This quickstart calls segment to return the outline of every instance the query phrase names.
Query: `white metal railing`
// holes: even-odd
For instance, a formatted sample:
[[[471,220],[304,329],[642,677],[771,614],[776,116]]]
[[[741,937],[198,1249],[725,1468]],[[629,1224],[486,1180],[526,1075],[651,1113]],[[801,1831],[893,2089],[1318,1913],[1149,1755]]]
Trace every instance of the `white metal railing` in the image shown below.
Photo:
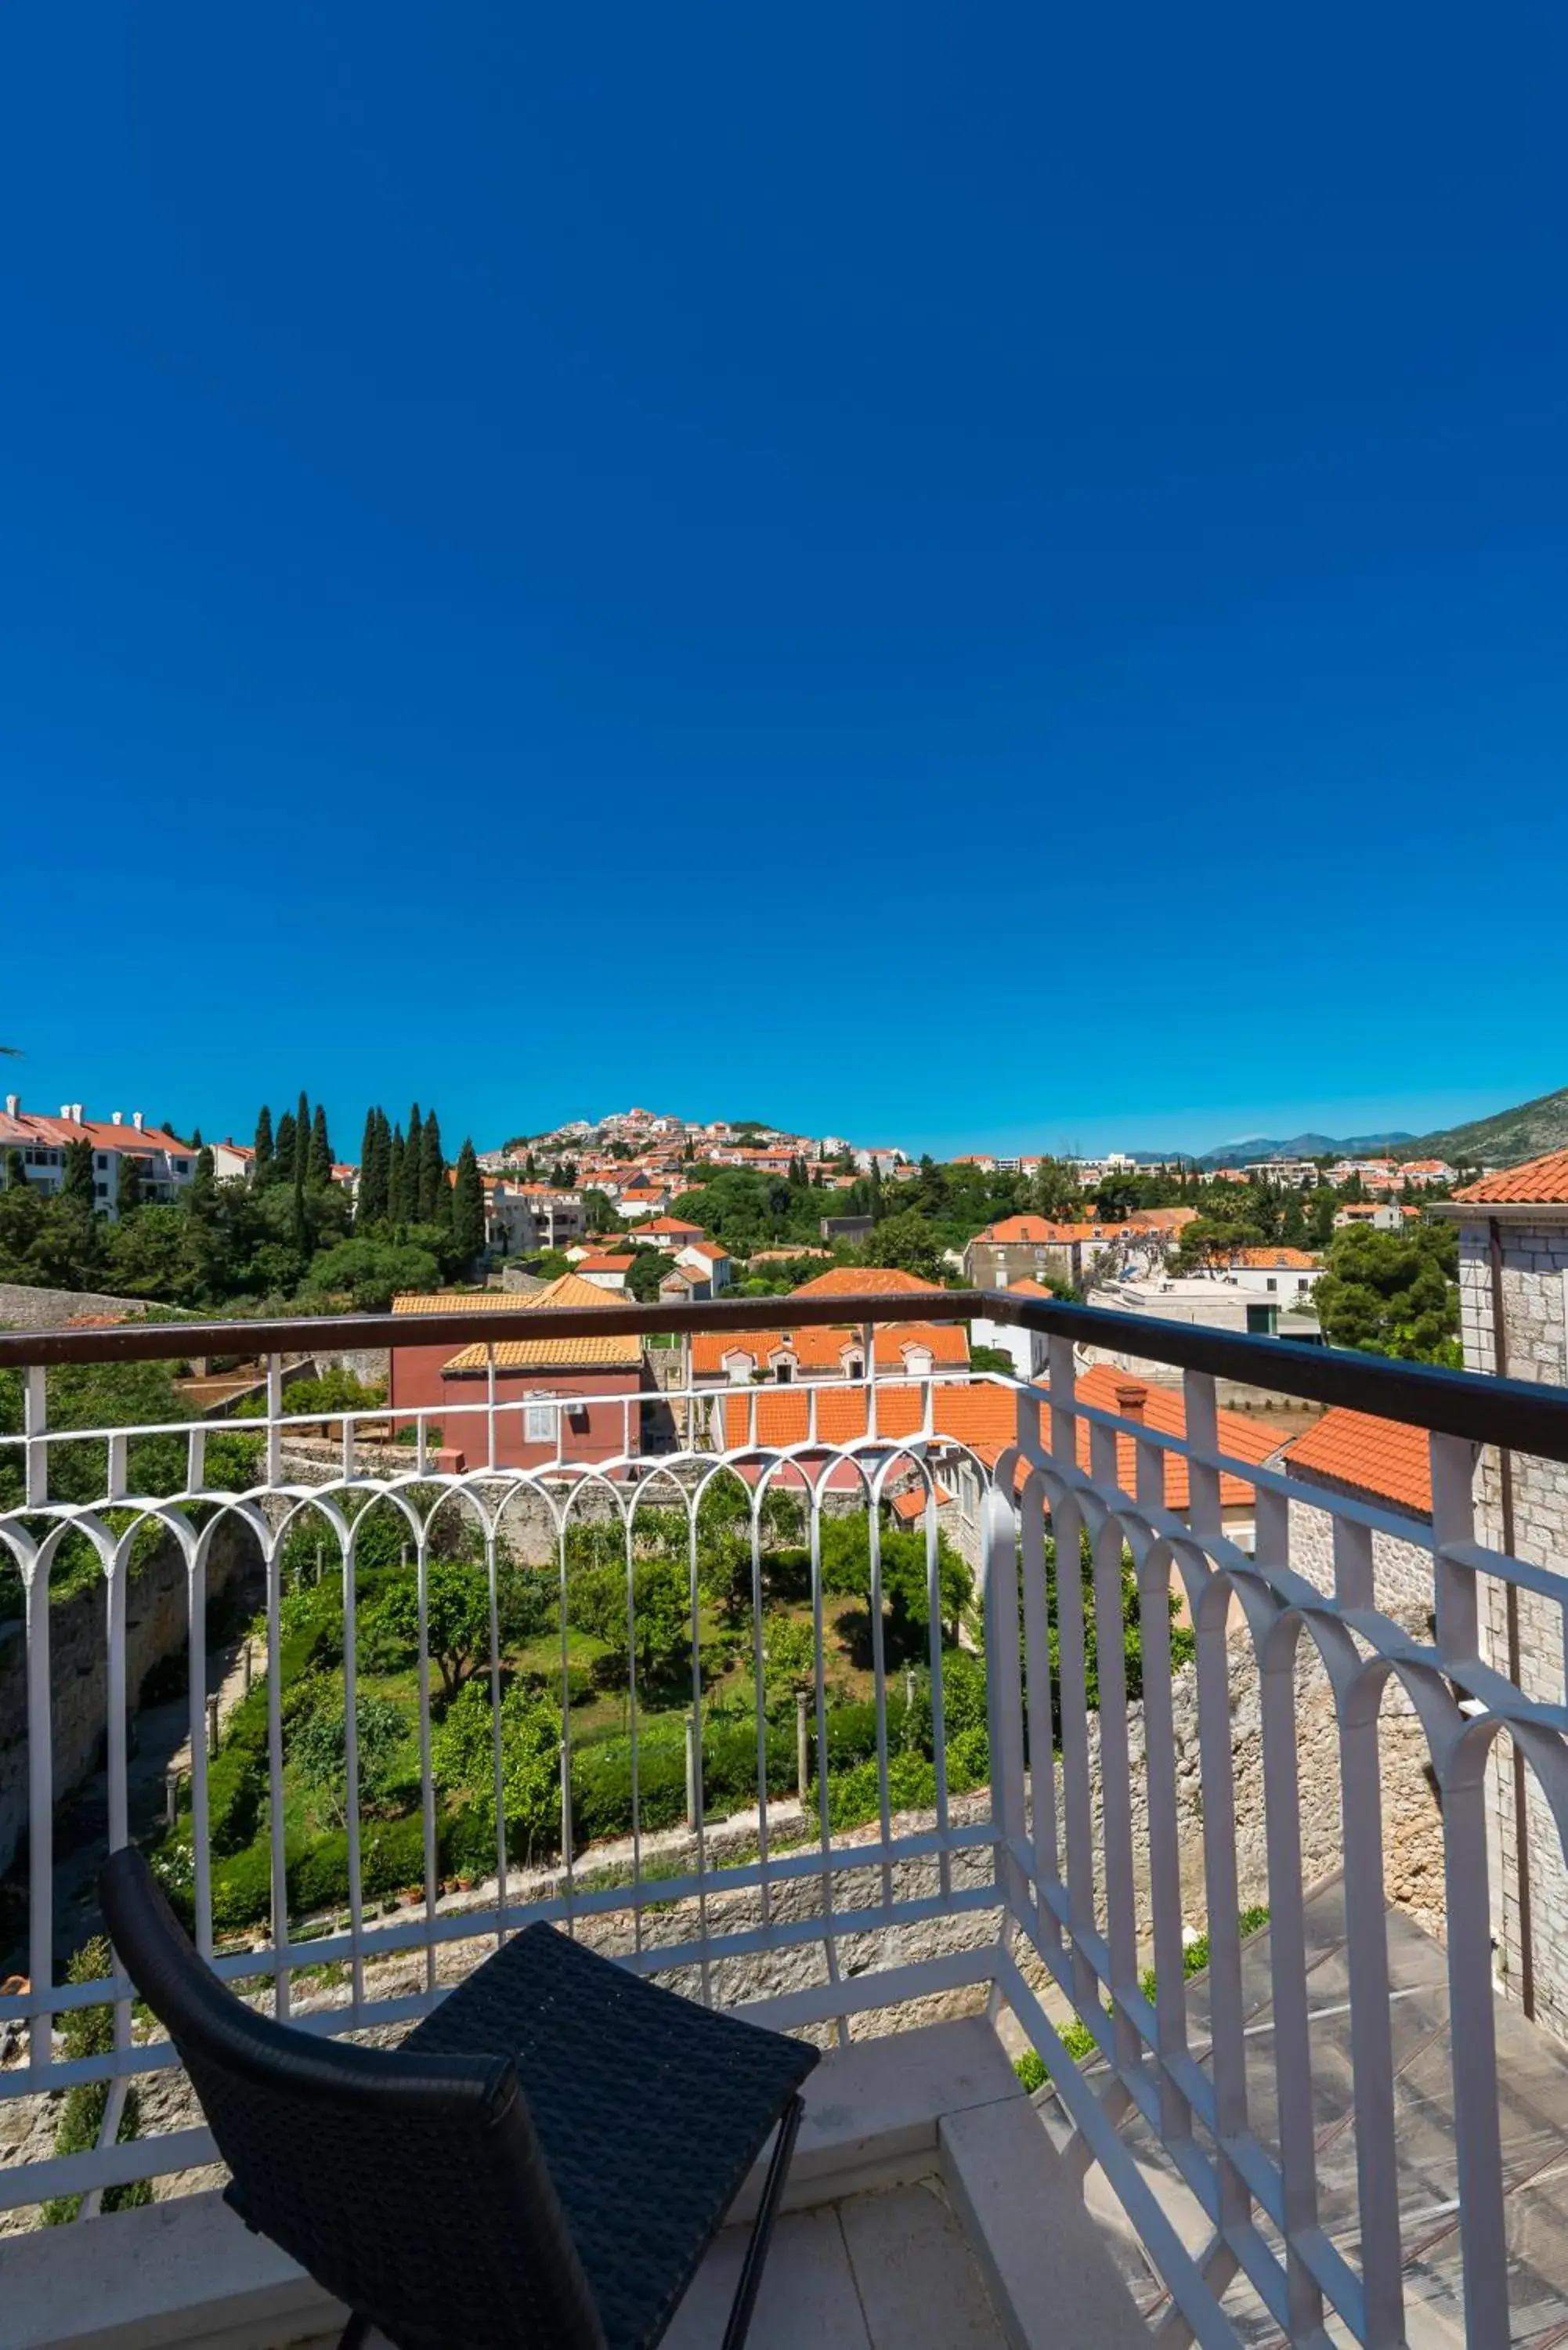
[[[789,1443],[767,1442],[770,1388],[554,1398],[555,1440],[541,1463],[504,1466],[510,1433],[538,1399],[498,1398],[494,1371],[473,1404],[291,1413],[275,1355],[262,1418],[79,1430],[50,1426],[46,1371],[26,1368],[21,1433],[0,1440],[0,1473],[19,1460],[21,1490],[0,1523],[25,1605],[28,1988],[0,2000],[24,2046],[0,2072],[0,2101],[110,2082],[93,2148],[0,2168],[0,2210],[104,2189],[211,2158],[201,2124],[118,2144],[125,2087],[172,2061],[138,2025],[125,1980],[61,1981],[57,1868],[71,1842],[52,1759],[65,1692],[52,1672],[50,1583],[73,1541],[89,1544],[102,1577],[107,1846],[134,1833],[127,1622],[147,1526],[179,1550],[188,1655],[189,1903],[200,1948],[288,2015],[306,1969],[342,1968],[345,1997],[298,2020],[332,2033],[422,2013],[444,1991],[443,1960],[535,1917],[613,1938],[623,1960],[786,2028],[853,2032],[856,2016],[929,1993],[982,1985],[1021,2022],[1074,2128],[1072,2159],[1103,2167],[1165,2288],[1161,2339],[1236,2342],[1236,2280],[1288,2341],[1404,2342],[1409,2251],[1401,2218],[1379,1731],[1392,1700],[1414,1711],[1440,1805],[1458,2229],[1467,2339],[1508,2341],[1510,2267],[1500,2131],[1488,1754],[1500,1733],[1518,1742],[1562,1829],[1568,1821],[1568,1705],[1528,1699],[1484,1656],[1479,1594],[1489,1577],[1568,1603],[1568,1577],[1478,1544],[1471,1502],[1477,1447],[1463,1434],[1428,1434],[1434,1505],[1429,1524],[1224,1454],[1212,1373],[1185,1370],[1181,1435],[1088,1408],[1075,1394],[1074,1336],[1057,1329],[1041,1385],[943,1373],[855,1383],[864,1423],[846,1439],[819,1432],[826,1381],[785,1388],[805,1418]],[[420,1887],[388,1911],[374,1892],[359,1742],[356,1553],[370,1502],[401,1513],[417,1593]],[[238,1525],[254,1546],[264,1627],[265,1918],[231,1948],[214,1928],[206,1583],[216,1544]],[[1298,1748],[1303,1660],[1315,1657],[1328,1690],[1339,1794],[1356,2184],[1355,2228],[1331,2232],[1320,2210]],[[292,1898],[285,1659],[290,1531],[310,1513],[337,1547],[347,1850],[345,1896],[308,1920]],[[444,1513],[470,1523],[487,1591],[495,1851],[490,1884],[443,1893],[431,1593]],[[501,1710],[508,1551],[527,1512],[546,1537],[559,1672],[561,1852],[549,1869],[509,1847]],[[573,1741],[572,1528],[607,1527],[626,1573],[628,1835],[613,1862],[572,1842],[585,1752]],[[756,1762],[741,1844],[705,1799],[712,1630],[705,1627],[703,1496],[737,1471],[745,1481],[752,1590],[733,1646],[750,1649]],[[639,1678],[636,1609],[642,1512],[683,1513],[690,1681],[685,1825],[662,1844],[643,1815],[654,1712]],[[835,1830],[825,1529],[846,1511],[865,1516],[876,1815],[853,1839]],[[959,1800],[950,1783],[939,1480],[959,1466],[985,1489],[978,1556],[989,1783]],[[911,1480],[923,1497],[931,1800],[913,1817],[896,1800],[909,1704],[887,1658],[882,1502]],[[804,1805],[777,1787],[765,1697],[770,1493],[798,1506],[811,1639]],[[1266,2121],[1259,2119],[1243,1969],[1234,1695],[1239,1659],[1257,1675],[1262,1759],[1243,1794],[1263,1819],[1272,2023]],[[1192,1629],[1200,1867],[1186,1854],[1172,1662],[1172,1591]],[[1432,1624],[1413,1629],[1375,1607],[1375,1545],[1386,1539],[1430,1560]],[[1128,1705],[1121,1640],[1088,1636],[1122,1619],[1124,1552],[1135,1571],[1143,1662],[1142,1708]],[[955,1390],[1011,1396],[1001,1454],[958,1437]],[[55,2043],[63,2015],[113,2002],[112,2049],[73,2058]],[[136,1494],[130,1471],[148,1438],[182,1447],[179,1491]],[[624,1440],[609,1460],[574,1461],[569,1413],[616,1415]],[[1183,1955],[1195,1914],[1208,1926],[1208,2024],[1195,2030]],[[647,1403],[672,1410],[693,1447],[649,1459],[634,1419]],[[102,1448],[102,1492],[60,1501],[65,1453],[90,1442]],[[1208,2227],[1195,2251],[1152,2175],[1149,2147]],[[1303,1503],[1330,1523],[1332,1571],[1295,1555]],[[1221,1506],[1227,1477],[1255,1493],[1249,1552]],[[255,1448],[235,1482],[209,1479],[214,1440]],[[815,1979],[783,1990],[767,1971],[805,1949]],[[1094,2045],[1085,2064],[1058,2033],[1064,2002]],[[1165,1502],[1168,1464],[1184,1462],[1189,1499],[1179,1514]],[[1289,1387],[1289,1351],[1258,1342],[1274,1388]],[[406,1468],[381,1440],[394,1420],[415,1431]],[[334,1428],[330,1461],[298,1450],[325,1418]],[[1133,1441],[1132,1491],[1118,1483],[1117,1440]]]

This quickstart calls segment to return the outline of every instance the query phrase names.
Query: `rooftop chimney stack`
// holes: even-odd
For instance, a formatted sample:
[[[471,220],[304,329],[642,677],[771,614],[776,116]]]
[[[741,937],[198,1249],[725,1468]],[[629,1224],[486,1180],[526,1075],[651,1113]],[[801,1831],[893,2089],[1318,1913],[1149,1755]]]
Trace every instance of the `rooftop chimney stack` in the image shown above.
[[[1118,1384],[1116,1389],[1116,1398],[1118,1414],[1125,1419],[1140,1423],[1144,1421],[1147,1392],[1147,1384],[1136,1381]]]
[[[7,1116],[14,1118],[18,1116],[20,1109],[20,1097],[13,1093],[5,1097],[5,1105]]]
[[[140,1109],[133,1112],[132,1117],[132,1123],[135,1129],[138,1133],[142,1132],[144,1122],[144,1115]]]
[[[111,1121],[113,1125],[119,1126],[122,1123],[123,1114],[119,1109],[115,1109],[111,1114]]]

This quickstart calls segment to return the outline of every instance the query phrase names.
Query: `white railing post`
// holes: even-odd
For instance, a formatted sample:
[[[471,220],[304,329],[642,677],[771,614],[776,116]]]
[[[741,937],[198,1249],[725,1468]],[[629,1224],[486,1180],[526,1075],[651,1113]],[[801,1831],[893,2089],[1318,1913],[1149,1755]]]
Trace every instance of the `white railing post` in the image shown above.
[[[45,1505],[48,1497],[48,1449],[46,1438],[47,1423],[47,1378],[42,1366],[28,1366],[25,1371],[23,1394],[25,1451],[25,1490],[27,1505],[34,1507]]]
[[[1023,1753],[1016,1522],[1011,1501],[993,1485],[985,1492],[981,1508],[981,1543],[988,1726],[992,1818],[1001,1835],[997,1860],[999,1886],[1011,1918],[1023,1915],[1026,1884],[1017,1853],[1026,1845],[1024,1757]]]

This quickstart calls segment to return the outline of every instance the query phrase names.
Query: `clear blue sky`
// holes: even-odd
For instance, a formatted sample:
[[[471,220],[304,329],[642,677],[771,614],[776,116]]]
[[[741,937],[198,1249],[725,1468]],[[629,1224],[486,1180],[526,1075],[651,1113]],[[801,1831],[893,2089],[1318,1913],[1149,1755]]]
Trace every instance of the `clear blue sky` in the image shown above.
[[[353,1148],[367,1099],[422,1100],[480,1140],[629,1101],[892,1139],[1200,1144],[1266,1126],[1423,1124],[1567,1083],[1568,417],[1568,20],[1556,2],[1314,10],[652,6],[109,5],[9,9],[0,31],[0,1027],[24,1094],[248,1131],[257,1100],[309,1087]]]

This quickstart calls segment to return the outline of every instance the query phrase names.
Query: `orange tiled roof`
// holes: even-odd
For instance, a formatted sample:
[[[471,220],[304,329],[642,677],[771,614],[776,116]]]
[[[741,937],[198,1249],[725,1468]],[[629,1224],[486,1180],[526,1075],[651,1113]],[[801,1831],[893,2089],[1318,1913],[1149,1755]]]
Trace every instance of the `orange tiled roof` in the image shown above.
[[[1030,1276],[1022,1276],[1007,1284],[1007,1294],[1022,1295],[1049,1300],[1054,1297],[1055,1293]]]
[[[720,1399],[725,1445],[738,1448],[749,1443],[753,1407],[757,1444],[770,1447],[803,1443],[807,1440],[811,1402],[815,1394],[817,1437],[826,1444],[846,1444],[867,1433],[865,1388],[828,1383],[816,1388],[776,1387],[726,1391]],[[991,1463],[1017,1438],[1017,1390],[983,1383],[934,1389],[931,1420],[938,1438],[951,1437]],[[1181,1391],[1146,1386],[1111,1366],[1097,1366],[1076,1383],[1078,1402],[1116,1414],[1121,1411],[1116,1390],[1138,1388],[1144,1423],[1159,1433],[1185,1436],[1185,1409]],[[1234,1458],[1262,1465],[1280,1451],[1283,1431],[1262,1421],[1221,1409],[1217,1416],[1220,1450]],[[877,1389],[877,1433],[895,1439],[916,1434],[923,1425],[923,1388],[890,1380]],[[1185,1458],[1164,1455],[1166,1506],[1179,1513],[1189,1507],[1189,1482]],[[1136,1488],[1136,1440],[1130,1430],[1116,1437],[1118,1482],[1129,1492]],[[1244,1509],[1256,1496],[1251,1482],[1226,1471],[1220,1480],[1221,1506]],[[1080,1467],[1090,1467],[1090,1430],[1081,1421],[1076,1431]],[[1042,1434],[1047,1434],[1042,1404]]]
[[[840,1370],[845,1351],[861,1347],[860,1332],[847,1326],[813,1326],[798,1328],[734,1333],[696,1333],[692,1339],[693,1376],[718,1376],[729,1358],[738,1354],[750,1355],[760,1370],[774,1353],[787,1348],[805,1370]],[[935,1363],[950,1367],[968,1367],[970,1347],[961,1324],[878,1325],[874,1331],[874,1361],[879,1367],[903,1368],[906,1348],[927,1349]]]
[[[1458,1191],[1454,1196],[1458,1201],[1501,1203],[1568,1203],[1568,1149],[1544,1155],[1516,1168],[1490,1174]]]
[[[635,1368],[642,1362],[642,1341],[635,1332],[603,1332],[578,1337],[508,1337],[493,1342],[479,1342],[459,1352],[442,1366],[442,1376],[484,1370],[493,1344],[497,1370],[576,1367]],[[561,1276],[539,1291],[522,1295],[511,1301],[525,1310],[555,1306],[587,1306],[603,1310],[607,1305],[606,1292],[573,1272]]]
[[[1423,1429],[1340,1408],[1333,1408],[1286,1449],[1283,1463],[1290,1471],[1307,1471],[1429,1515],[1433,1508],[1428,1434]]]
[[[615,1271],[624,1273],[633,1265],[634,1258],[631,1254],[590,1253],[576,1260],[579,1273],[590,1271]]]
[[[908,1524],[923,1517],[926,1505],[926,1492],[923,1486],[917,1485],[896,1496],[891,1504],[894,1516]],[[938,1481],[934,1486],[934,1497],[939,1505],[949,1503],[952,1497]]]
[[[793,1295],[877,1295],[938,1290],[939,1284],[898,1269],[840,1266],[815,1276],[796,1287]]]
[[[475,1292],[443,1290],[431,1292],[399,1293],[392,1299],[392,1312],[398,1315],[419,1315],[472,1310],[500,1312],[524,1310],[536,1302],[539,1293],[519,1293],[488,1289]],[[595,1295],[602,1303],[602,1292]]]
[[[1263,1246],[1242,1247],[1231,1253],[1231,1265],[1254,1269],[1314,1270],[1319,1268],[1320,1260],[1306,1251],[1292,1246]]]
[[[1196,1220],[1199,1211],[1190,1206],[1176,1206],[1131,1211],[1127,1220],[1129,1225],[1138,1230],[1150,1231],[1179,1232],[1189,1222]]]

